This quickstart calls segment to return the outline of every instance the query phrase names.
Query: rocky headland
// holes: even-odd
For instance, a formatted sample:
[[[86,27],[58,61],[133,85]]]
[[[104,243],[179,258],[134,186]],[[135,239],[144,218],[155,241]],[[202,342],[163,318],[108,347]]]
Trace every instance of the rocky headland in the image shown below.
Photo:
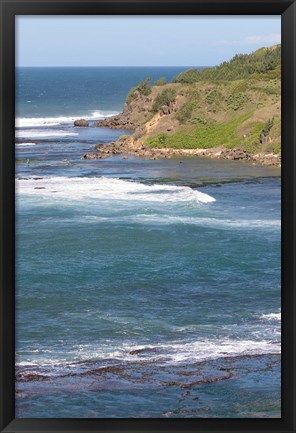
[[[121,155],[125,158],[135,156],[152,159],[191,156],[236,160],[246,160],[271,165],[281,165],[281,94],[280,71],[280,44],[273,47],[260,49],[249,55],[239,55],[215,68],[207,69],[202,72],[192,69],[184,72],[167,84],[151,85],[151,78],[144,80],[129,92],[121,114],[97,121],[94,126],[130,130],[134,131],[121,136],[118,141],[106,145],[98,144],[95,152],[84,155],[84,159],[100,159],[115,155]]]

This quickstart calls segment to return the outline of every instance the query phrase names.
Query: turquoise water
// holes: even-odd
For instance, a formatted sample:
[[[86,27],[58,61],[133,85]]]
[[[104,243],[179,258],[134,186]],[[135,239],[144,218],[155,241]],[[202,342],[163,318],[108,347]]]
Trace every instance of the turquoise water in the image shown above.
[[[101,160],[80,160],[84,153],[92,150],[97,142],[108,143],[124,132],[98,128],[74,128],[70,116],[80,114],[74,85],[64,95],[65,105],[73,108],[55,113],[50,103],[45,111],[29,111],[20,103],[19,125],[16,132],[17,254],[16,297],[16,361],[17,387],[16,410],[19,417],[280,417],[280,169],[241,162],[190,158],[153,161],[118,157]],[[105,76],[106,85],[97,106],[89,104],[89,112],[96,110],[107,115],[120,109],[120,98],[113,105],[114,83]],[[91,78],[94,69],[83,71],[89,93],[101,91]],[[56,83],[56,70],[33,71],[41,82],[47,72],[48,82]],[[19,80],[29,99],[36,89],[27,77]],[[131,73],[125,68],[120,71],[120,84],[129,82]],[[69,82],[80,80],[82,71],[69,71]],[[140,79],[151,74],[143,69]],[[87,113],[87,100],[82,110]],[[156,78],[165,74],[163,69]]]

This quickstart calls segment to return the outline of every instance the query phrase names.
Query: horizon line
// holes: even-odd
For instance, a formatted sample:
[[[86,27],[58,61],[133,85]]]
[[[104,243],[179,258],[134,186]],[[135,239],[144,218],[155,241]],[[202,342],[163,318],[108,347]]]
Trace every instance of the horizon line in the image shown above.
[[[191,68],[202,67],[214,67],[218,65],[130,65],[126,66],[116,65],[82,65],[84,66],[78,65],[66,65],[68,66],[62,65],[17,65],[14,67],[33,68],[60,68],[58,67],[65,68],[118,68],[150,68],[148,67],[155,68],[159,68],[164,67],[162,68],[171,67],[187,67]]]

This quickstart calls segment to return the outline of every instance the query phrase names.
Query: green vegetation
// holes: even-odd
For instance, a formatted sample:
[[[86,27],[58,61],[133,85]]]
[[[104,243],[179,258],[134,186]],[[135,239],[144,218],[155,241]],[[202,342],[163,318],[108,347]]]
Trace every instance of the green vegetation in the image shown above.
[[[172,80],[174,84],[167,84],[164,76],[157,80],[152,88],[150,77],[140,82],[136,87],[132,88],[127,97],[127,103],[134,101],[131,107],[126,110],[125,116],[137,126],[133,136],[142,145],[146,144],[152,148],[201,149],[212,148],[223,146],[229,149],[237,148],[249,153],[268,152],[280,153],[281,131],[281,46],[277,45],[269,48],[262,48],[248,55],[244,54],[235,55],[231,60],[213,68],[206,68],[202,71],[192,68],[180,74]],[[159,111],[164,115],[156,116],[152,123],[147,124]],[[148,98],[139,98],[140,95],[152,95]],[[125,136],[119,139],[124,140]]]
[[[229,61],[223,63],[216,67],[210,68],[206,68],[200,72],[196,69],[192,68],[184,72],[173,78],[172,82],[177,83],[186,83],[188,84],[201,81],[234,80],[249,78],[253,76],[256,78],[259,74],[268,74],[269,80],[272,75],[275,79],[280,77],[281,54],[281,45],[277,45],[269,48],[262,48],[250,54],[239,54],[235,56]]]
[[[192,115],[193,112],[196,107],[196,105],[194,101],[186,101],[177,112],[176,115],[176,117],[181,124],[185,124],[186,123],[191,119]]]
[[[155,86],[162,86],[166,84],[166,81],[165,77],[161,77],[160,79],[155,82]]]
[[[226,99],[227,109],[230,109],[234,111],[237,111],[243,107],[249,100],[248,95],[245,93],[241,93],[241,92],[236,94],[234,93],[230,94]]]
[[[199,117],[196,117],[192,119],[192,123],[197,124],[204,125],[208,124],[208,121],[205,119],[203,119]]]
[[[154,102],[152,107],[152,111],[153,113],[157,113],[161,107],[165,105],[168,106],[175,100],[176,94],[176,90],[172,88],[167,88],[157,95]]]
[[[252,121],[243,125],[242,124],[240,128],[238,128],[237,132],[241,137],[241,139],[240,146],[237,145],[236,147],[240,147],[242,148],[249,153],[255,153],[258,148],[259,140],[263,125],[263,122],[259,121]]]
[[[275,83],[270,81],[270,84],[268,85],[263,86],[259,87],[255,85],[249,89],[257,91],[259,90],[267,95],[271,95],[280,96],[281,92],[280,84],[279,82]]]
[[[216,104],[220,102],[223,98],[221,93],[216,89],[212,89],[214,90],[209,90],[211,91],[207,94],[205,99],[207,103],[211,105],[215,103]]]
[[[203,149],[217,147],[223,145],[228,148],[238,147],[241,143],[244,147],[249,147],[254,141],[258,142],[263,123],[261,122],[251,122],[245,126],[245,132],[248,134],[243,134],[241,124],[250,118],[253,113],[248,113],[237,117],[229,122],[217,123],[209,125],[201,125],[195,128],[189,133],[182,129],[172,135],[165,134],[165,133],[149,138],[146,143],[149,147],[156,148],[166,147],[173,148],[182,148],[186,149],[203,148]]]
[[[186,97],[186,100],[178,110],[176,113],[176,117],[181,124],[185,124],[189,122],[190,121],[192,117],[194,112],[196,112],[200,107],[201,97],[199,91],[196,89],[192,89],[190,85],[190,91],[185,93]]]
[[[150,148],[158,148],[193,149],[197,148],[206,149],[221,146],[231,149],[238,148],[252,154],[258,152],[258,147],[261,135],[266,137],[270,132],[275,123],[275,119],[271,119],[266,122],[249,120],[253,113],[247,113],[227,122],[210,124],[205,124],[201,121],[198,127],[194,128],[189,134],[183,129],[172,135],[164,133],[149,138],[146,143]],[[260,150],[269,152],[280,153],[280,142],[275,142],[267,141]],[[276,121],[278,128],[280,124],[279,117]]]
[[[268,120],[265,124],[263,129],[262,130],[262,134],[264,137],[268,136],[269,133],[274,123],[274,117],[270,119],[268,119]]]
[[[277,154],[281,152],[281,121],[280,117],[273,117],[273,125],[269,133],[269,137],[272,141],[272,151]]]
[[[190,69],[181,73],[177,76],[172,79],[172,83],[188,83],[186,84],[194,83],[198,81],[200,81],[200,74],[198,70],[194,68],[190,68]]]
[[[229,83],[230,85],[229,89],[231,93],[236,94],[245,92],[250,89],[251,83],[253,83],[253,80],[251,79],[247,79],[249,80],[243,79],[245,80],[236,80]]]
[[[126,99],[126,103],[128,104],[136,97],[137,93],[147,96],[151,93],[151,84],[152,78],[150,77],[148,77],[141,81],[140,81],[136,87],[132,87],[129,92]]]

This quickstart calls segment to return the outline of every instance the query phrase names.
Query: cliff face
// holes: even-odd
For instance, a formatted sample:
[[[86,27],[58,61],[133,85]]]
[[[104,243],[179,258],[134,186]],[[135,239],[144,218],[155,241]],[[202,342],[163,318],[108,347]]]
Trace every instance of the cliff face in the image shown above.
[[[197,76],[198,82],[184,82],[184,75],[179,82],[145,88],[145,93],[136,88],[129,94],[122,113],[116,116],[97,122],[97,126],[107,126],[113,128],[134,129],[133,135],[121,139],[120,143],[121,147],[157,149],[182,149],[186,150],[211,149],[221,148],[231,150],[235,149],[252,155],[260,153],[280,154],[281,132],[281,100],[280,71],[278,63],[273,62],[272,51],[278,53],[278,48],[268,48],[268,63],[258,62],[255,66],[267,69],[264,73],[252,73],[245,79],[220,80],[207,80],[207,74]],[[241,62],[252,65],[252,56],[256,59],[267,51],[262,49],[249,56],[234,57],[236,66],[242,75]],[[221,76],[221,66],[216,68]],[[209,72],[215,78],[215,70]],[[230,69],[231,62],[224,67]]]

